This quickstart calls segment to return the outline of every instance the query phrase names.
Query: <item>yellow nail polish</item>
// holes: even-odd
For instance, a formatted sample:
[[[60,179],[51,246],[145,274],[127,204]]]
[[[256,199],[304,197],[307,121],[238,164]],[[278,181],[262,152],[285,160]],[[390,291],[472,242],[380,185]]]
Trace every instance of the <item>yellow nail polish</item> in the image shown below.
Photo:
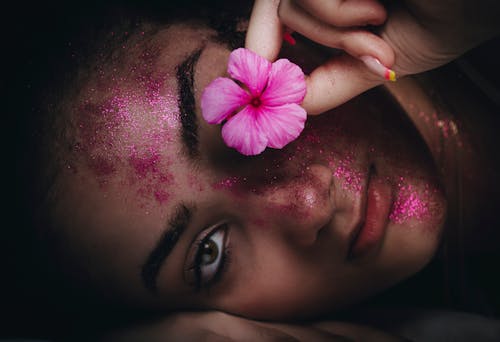
[[[391,70],[392,69],[387,68],[385,72],[385,79],[390,81],[395,82],[396,80],[396,75],[395,71]]]
[[[394,70],[390,69],[385,66],[377,59],[371,56],[361,56],[360,59],[366,66],[369,70],[378,75],[389,81],[396,81],[396,74]]]

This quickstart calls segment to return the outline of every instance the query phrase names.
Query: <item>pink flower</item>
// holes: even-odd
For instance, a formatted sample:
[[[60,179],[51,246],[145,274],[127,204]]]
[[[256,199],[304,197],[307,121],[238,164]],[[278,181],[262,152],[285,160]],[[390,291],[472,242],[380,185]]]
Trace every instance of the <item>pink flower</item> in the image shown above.
[[[222,137],[227,145],[234,148],[244,155],[255,155],[261,153],[268,146],[272,148],[281,148],[297,138],[303,130],[307,114],[300,105],[306,93],[306,86],[304,74],[300,68],[286,59],[280,59],[273,63],[251,51],[243,48],[239,48],[233,51],[230,56],[228,66],[228,73],[233,79],[221,77],[217,78],[206,87],[201,98],[201,108],[204,119],[211,124],[219,124],[226,120],[222,128]],[[241,87],[235,80],[240,81]]]

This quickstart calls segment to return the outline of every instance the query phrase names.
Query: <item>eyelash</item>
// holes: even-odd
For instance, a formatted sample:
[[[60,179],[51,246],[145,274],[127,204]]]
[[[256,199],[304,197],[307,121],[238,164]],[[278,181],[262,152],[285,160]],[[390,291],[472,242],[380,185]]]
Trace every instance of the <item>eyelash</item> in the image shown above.
[[[226,223],[213,228],[204,238],[195,241],[194,249],[196,252],[193,264],[190,268],[194,273],[195,283],[194,285],[197,292],[203,289],[208,290],[221,279],[230,262],[230,246],[226,244],[228,229],[229,229]],[[202,257],[204,250],[204,244],[208,242],[213,236],[221,230],[224,230],[224,238],[221,245],[222,251],[220,257],[219,265],[213,277],[208,282],[203,282],[202,275]]]

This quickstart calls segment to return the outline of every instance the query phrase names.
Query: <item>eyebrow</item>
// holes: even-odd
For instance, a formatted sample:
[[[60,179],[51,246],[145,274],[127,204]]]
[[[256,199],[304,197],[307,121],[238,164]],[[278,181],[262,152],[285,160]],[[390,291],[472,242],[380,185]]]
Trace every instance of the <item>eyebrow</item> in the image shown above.
[[[157,293],[157,280],[160,269],[163,264],[186,229],[191,219],[192,213],[194,209],[189,207],[186,204],[182,203],[175,208],[174,213],[171,217],[164,232],[142,266],[141,273],[141,277],[144,285],[150,292]]]
[[[194,85],[194,69],[203,49],[203,47],[190,55],[180,64],[177,66],[176,75],[177,80],[179,97],[178,99],[179,111],[179,115],[181,123],[181,138],[187,150],[190,157],[196,157],[199,152],[198,123],[195,108]]]

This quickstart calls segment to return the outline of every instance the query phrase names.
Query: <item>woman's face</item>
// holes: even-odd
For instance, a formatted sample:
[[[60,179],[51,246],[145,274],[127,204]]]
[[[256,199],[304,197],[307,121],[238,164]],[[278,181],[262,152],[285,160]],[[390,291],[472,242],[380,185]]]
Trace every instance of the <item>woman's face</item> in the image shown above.
[[[380,91],[368,93],[329,113],[310,118],[300,138],[282,150],[267,150],[261,156],[246,158],[225,147],[220,137],[220,127],[204,124],[199,107],[201,92],[212,79],[225,73],[229,50],[216,41],[214,31],[194,25],[173,25],[152,37],[137,35],[104,63],[97,62],[92,76],[68,108],[71,114],[64,131],[75,141],[65,157],[67,164],[51,192],[56,202],[51,214],[61,237],[63,252],[74,273],[115,297],[141,305],[174,309],[217,309],[250,317],[272,319],[306,316],[342,307],[387,287],[421,269],[436,251],[445,212],[444,198],[425,148],[397,107]],[[313,51],[305,58],[299,45],[287,57],[301,64],[316,59]],[[193,92],[195,115],[189,109]]]

